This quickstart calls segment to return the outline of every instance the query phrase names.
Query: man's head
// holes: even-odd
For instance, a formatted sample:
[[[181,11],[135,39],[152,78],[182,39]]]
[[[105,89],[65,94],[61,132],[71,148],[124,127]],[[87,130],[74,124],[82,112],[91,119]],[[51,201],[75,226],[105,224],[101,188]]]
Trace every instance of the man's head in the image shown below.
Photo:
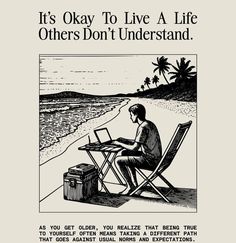
[[[145,107],[143,105],[139,104],[134,104],[136,105],[132,105],[129,109],[130,115],[130,117],[133,122],[133,123],[137,123],[138,120],[136,119],[142,120],[140,121],[144,121],[145,120],[146,112]]]

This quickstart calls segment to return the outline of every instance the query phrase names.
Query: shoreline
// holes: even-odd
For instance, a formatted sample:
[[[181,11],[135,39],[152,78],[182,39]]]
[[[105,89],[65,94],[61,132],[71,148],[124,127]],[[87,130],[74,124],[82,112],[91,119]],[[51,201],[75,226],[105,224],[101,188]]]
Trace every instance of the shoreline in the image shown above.
[[[48,147],[46,147],[41,150],[39,150],[39,164],[42,165],[64,153],[68,148],[72,144],[86,136],[88,136],[91,131],[92,130],[101,126],[105,124],[113,119],[120,113],[120,109],[127,105],[131,99],[127,98],[121,98],[125,100],[115,106],[111,110],[107,111],[103,114],[101,116],[95,117],[90,119],[78,126],[78,128],[73,132],[64,137],[58,139],[60,140]]]

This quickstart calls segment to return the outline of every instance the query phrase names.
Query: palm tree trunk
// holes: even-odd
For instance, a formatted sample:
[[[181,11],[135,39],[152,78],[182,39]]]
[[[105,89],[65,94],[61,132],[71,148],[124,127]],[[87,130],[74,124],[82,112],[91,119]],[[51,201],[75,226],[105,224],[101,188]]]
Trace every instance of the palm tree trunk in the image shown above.
[[[162,72],[163,77],[164,77],[166,82],[167,82],[168,85],[169,83],[166,77],[165,76],[164,72]]]

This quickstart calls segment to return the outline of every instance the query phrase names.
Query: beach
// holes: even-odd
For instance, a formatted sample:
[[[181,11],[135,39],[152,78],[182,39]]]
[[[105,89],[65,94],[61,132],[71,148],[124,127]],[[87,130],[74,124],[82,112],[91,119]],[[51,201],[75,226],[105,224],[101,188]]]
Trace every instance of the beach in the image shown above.
[[[40,209],[43,211],[59,211],[66,208],[62,205],[64,202],[61,195],[60,203],[55,203],[55,200],[59,200],[56,196],[62,188],[63,181],[62,176],[70,167],[83,162],[92,163],[84,151],[78,151],[78,147],[88,143],[88,134],[92,142],[96,141],[93,130],[98,127],[107,127],[111,134],[112,138],[123,137],[134,138],[137,126],[130,121],[128,107],[136,103],[140,103],[144,105],[146,109],[147,119],[153,121],[156,125],[160,133],[163,149],[165,149],[177,125],[191,120],[193,122],[190,130],[170,169],[166,173],[167,177],[172,179],[176,187],[187,188],[191,188],[196,189],[196,103],[192,102],[169,101],[138,98],[130,98],[124,100],[111,111],[107,112],[101,116],[91,119],[84,123],[73,133],[65,137],[59,142],[40,152]],[[79,211],[87,208],[86,204],[80,205],[77,210]],[[91,210],[99,210],[96,206],[90,204]],[[73,205],[65,210],[68,211],[75,210]],[[110,180],[114,179],[111,175],[107,175]],[[123,210],[130,210],[127,204],[127,209],[123,206]],[[174,210],[181,211],[182,208],[174,208]],[[102,211],[106,211],[107,207],[102,207]],[[99,160],[99,155],[97,159]]]

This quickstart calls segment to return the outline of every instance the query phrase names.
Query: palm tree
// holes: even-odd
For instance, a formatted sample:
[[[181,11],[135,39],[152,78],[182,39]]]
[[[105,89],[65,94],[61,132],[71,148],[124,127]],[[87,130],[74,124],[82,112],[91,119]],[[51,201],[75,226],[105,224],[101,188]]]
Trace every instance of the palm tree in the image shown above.
[[[193,69],[196,67],[194,66],[189,66],[189,65],[191,61],[189,59],[186,63],[186,60],[183,56],[180,60],[180,63],[177,59],[176,61],[177,65],[177,67],[176,67],[172,65],[172,67],[176,70],[173,72],[169,72],[169,74],[174,74],[169,78],[171,79],[175,79],[177,81],[182,80],[186,80],[190,78],[191,78],[196,75],[196,72],[192,72],[192,68]]]
[[[144,85],[147,85],[150,90],[150,87],[149,86],[151,82],[149,77],[146,77],[144,81]]]
[[[159,77],[158,79],[157,75],[153,75],[155,76],[152,78],[152,83],[156,85],[157,88],[157,84],[159,81]]]
[[[167,81],[165,74],[166,70],[168,72],[170,67],[169,67],[171,64],[167,62],[167,58],[166,58],[163,56],[159,58],[157,56],[157,63],[152,62],[153,65],[157,67],[152,71],[154,72],[158,70],[159,70],[159,75],[163,75],[164,78],[169,85],[168,79]]]
[[[144,92],[144,87],[145,89],[144,85],[141,85],[141,88]]]

